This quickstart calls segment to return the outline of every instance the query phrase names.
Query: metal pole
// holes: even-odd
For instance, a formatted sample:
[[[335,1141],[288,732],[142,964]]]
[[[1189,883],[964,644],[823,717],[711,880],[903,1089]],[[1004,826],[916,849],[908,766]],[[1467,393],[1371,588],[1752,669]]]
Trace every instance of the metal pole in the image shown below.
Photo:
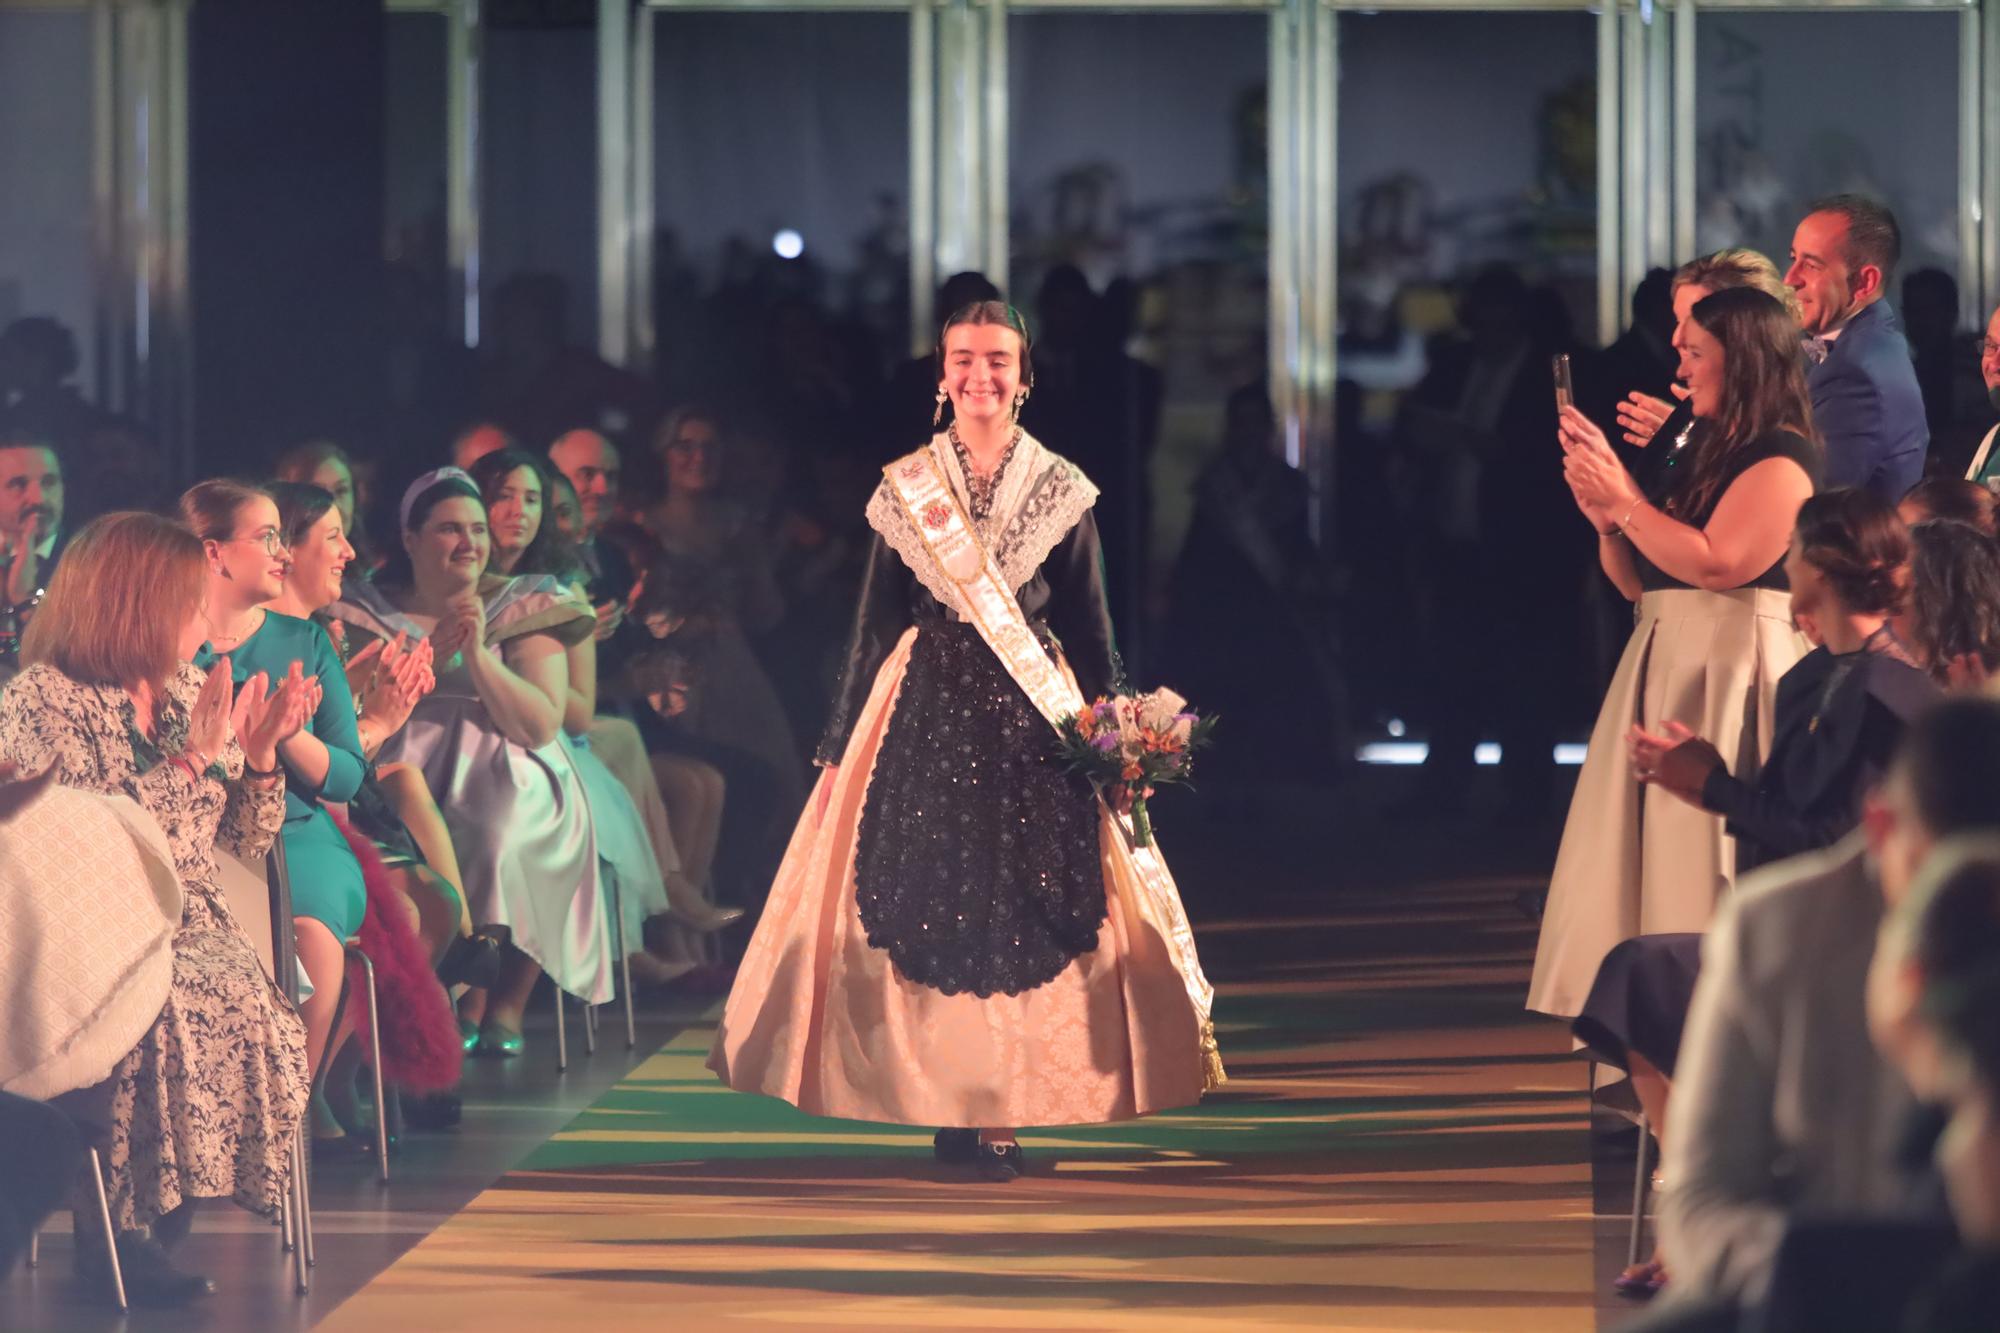
[[[931,0],[911,0],[909,40],[910,46],[909,104],[910,142],[908,221],[910,304],[909,354],[921,355],[930,349],[932,328],[939,315],[933,310],[938,282],[936,245],[937,231],[937,135],[936,28]]]
[[[630,327],[629,305],[630,182],[630,74],[631,0],[598,0],[596,56],[597,91],[598,315],[597,343],[600,355],[613,364],[623,364],[628,356]]]
[[[1308,341],[1306,363],[1310,367],[1305,431],[1306,471],[1316,501],[1309,510],[1309,533],[1315,544],[1326,541],[1337,502],[1335,415],[1337,385],[1338,287],[1338,184],[1337,175],[1339,15],[1327,0],[1311,0],[1306,91],[1311,117],[1308,126],[1309,163],[1307,206],[1310,223],[1305,261],[1310,278],[1307,318],[1302,321]]]
[[[1960,15],[1960,64],[1959,75],[1960,111],[1958,170],[1959,180],[1958,239],[1962,322],[1968,327],[1983,327],[1991,309],[1982,298],[1987,283],[1982,246],[1984,140],[1989,132],[1980,122],[1984,93],[1982,81],[1982,16],[1978,8],[1966,8]]]
[[[1696,118],[1697,8],[1695,0],[1678,0],[1675,17],[1672,113],[1673,127],[1673,263],[1678,264],[1694,258],[1697,245],[1697,163]]]
[[[1296,77],[1293,52],[1297,35],[1299,0],[1290,0],[1271,12],[1269,20],[1269,53],[1267,165],[1269,221],[1268,292],[1268,380],[1274,408],[1280,421],[1287,461],[1296,467],[1303,462],[1303,431],[1298,408],[1295,370],[1299,319],[1297,252],[1298,221],[1293,203],[1296,166],[1293,144],[1299,131],[1294,92]]]
[[[1621,255],[1617,288],[1616,324],[1604,334],[1607,342],[1623,324],[1629,306],[1625,296],[1646,268],[1648,219],[1646,206],[1647,186],[1647,28],[1639,13],[1625,14],[1620,35],[1621,66],[1620,107],[1620,217]]]
[[[2000,0],[1983,0],[1981,13],[1982,77],[1982,112],[1980,117],[1982,148],[1981,190],[1977,197],[1980,208],[1980,282],[1984,294],[1982,320],[2000,298],[2000,200],[1990,197],[2000,190]]]
[[[1598,87],[1598,152],[1597,175],[1598,221],[1598,317],[1600,341],[1608,343],[1618,335],[1623,298],[1620,270],[1621,215],[1620,138],[1620,18],[1616,3],[1605,3],[1598,15],[1597,71]]]
[[[981,182],[984,206],[983,227],[984,272],[1003,291],[1009,290],[1011,261],[1008,207],[1010,133],[1008,46],[1008,14],[1006,0],[985,0],[984,47],[979,60],[983,86],[983,130]]]
[[[658,348],[655,275],[656,218],[655,141],[657,63],[655,58],[656,16],[651,8],[642,5],[636,14],[630,65],[631,151],[629,214],[631,220],[628,241],[631,344],[627,364],[634,368],[653,369]]]
[[[447,106],[447,208],[449,260],[456,281],[451,318],[467,347],[477,347],[480,335],[480,239],[479,162],[481,126],[479,90],[483,24],[480,0],[452,0],[448,23],[446,86]]]

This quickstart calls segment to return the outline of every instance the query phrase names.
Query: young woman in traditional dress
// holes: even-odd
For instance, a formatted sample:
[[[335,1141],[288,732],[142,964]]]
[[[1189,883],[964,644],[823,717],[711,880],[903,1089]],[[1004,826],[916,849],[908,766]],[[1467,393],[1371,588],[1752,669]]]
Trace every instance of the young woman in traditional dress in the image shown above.
[[[874,534],[839,695],[818,756],[823,772],[796,829],[720,1023],[709,1065],[735,1089],[778,1096],[813,1114],[938,1127],[936,1154],[1006,1181],[1023,1170],[1016,1128],[1110,1122],[1192,1103],[1222,1080],[1204,981],[1175,888],[1156,849],[1132,847],[1126,822],[1056,758],[1054,722],[1112,687],[1116,666],[1088,478],[1019,429],[1016,418],[1032,384],[1028,331],[1011,307],[984,301],[954,314],[940,339],[938,405],[954,411],[950,428],[888,468],[866,511]]]

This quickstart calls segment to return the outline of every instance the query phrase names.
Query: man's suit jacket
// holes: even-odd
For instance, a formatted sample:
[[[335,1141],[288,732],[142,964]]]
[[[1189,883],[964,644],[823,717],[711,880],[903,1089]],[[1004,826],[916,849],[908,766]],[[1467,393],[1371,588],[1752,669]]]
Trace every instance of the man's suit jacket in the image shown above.
[[[1748,876],[1720,908],[1704,941],[1701,970],[1677,1063],[1665,1171],[1672,1185],[1661,1205],[1661,1240],[1677,1292],[1747,1302],[1762,1298],[1787,1221],[1799,1215],[1925,1216],[1925,1197],[1898,1161],[1897,1142],[1914,1101],[1904,1082],[1872,1048],[1865,1019],[1866,979],[1885,907],[1858,831],[1831,848],[1774,864]]]
[[[1824,361],[1810,367],[1808,377],[1815,427],[1826,452],[1825,487],[1866,487],[1894,505],[1921,479],[1930,437],[1922,397],[1908,344],[1894,311],[1879,300],[1856,314],[1829,346]]]

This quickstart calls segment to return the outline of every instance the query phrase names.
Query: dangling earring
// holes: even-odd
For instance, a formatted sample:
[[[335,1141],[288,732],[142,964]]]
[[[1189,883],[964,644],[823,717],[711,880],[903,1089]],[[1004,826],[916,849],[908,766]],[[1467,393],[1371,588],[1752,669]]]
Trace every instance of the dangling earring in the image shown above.
[[[1014,424],[1018,424],[1021,412],[1029,396],[1029,392],[1023,388],[1014,398],[1012,404],[1012,420]]]
[[[933,420],[934,431],[942,427],[942,412],[947,399],[946,391],[942,387],[937,391]]]

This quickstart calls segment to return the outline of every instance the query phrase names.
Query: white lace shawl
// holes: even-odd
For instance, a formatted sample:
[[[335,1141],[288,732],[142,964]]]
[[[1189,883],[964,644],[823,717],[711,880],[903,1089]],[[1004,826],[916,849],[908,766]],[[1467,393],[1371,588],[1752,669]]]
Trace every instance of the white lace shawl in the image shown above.
[[[980,538],[994,556],[1010,592],[1030,582],[1043,561],[1093,505],[1099,490],[1080,469],[1024,433],[996,484],[993,508],[987,519],[976,526]],[[932,560],[927,546],[886,477],[877,487],[865,511],[869,523],[940,603],[958,614],[956,588]],[[922,451],[938,462],[955,493],[970,513],[969,489],[956,454],[945,435],[939,433]]]

